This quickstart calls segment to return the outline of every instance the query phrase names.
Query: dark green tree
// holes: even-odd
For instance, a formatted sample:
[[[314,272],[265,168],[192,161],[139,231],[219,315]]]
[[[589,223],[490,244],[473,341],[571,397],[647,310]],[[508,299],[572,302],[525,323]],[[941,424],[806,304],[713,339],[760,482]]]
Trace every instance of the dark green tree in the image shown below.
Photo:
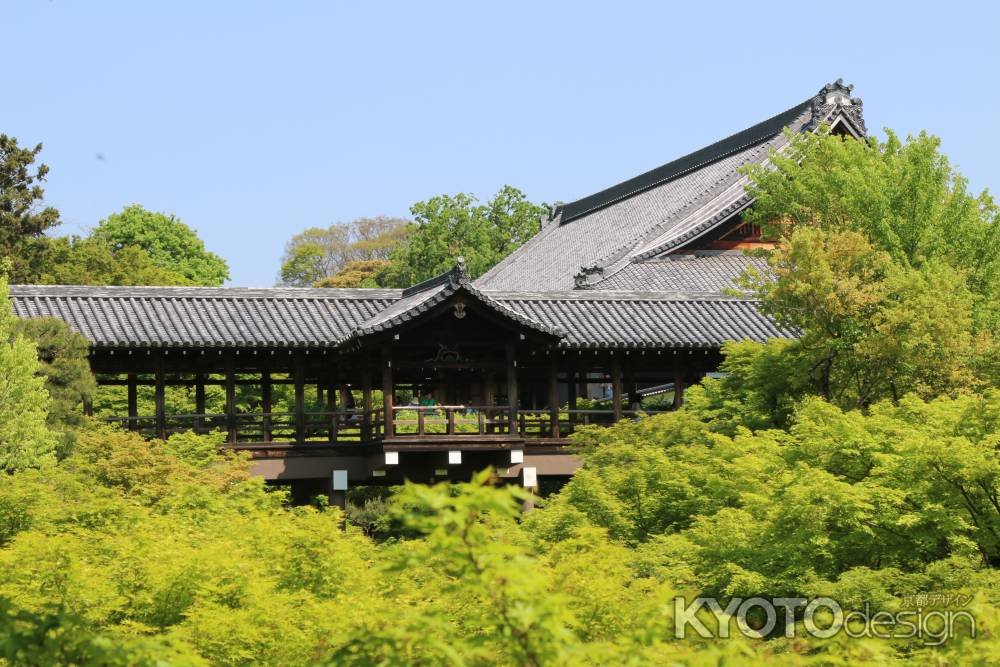
[[[59,224],[59,213],[54,207],[42,206],[44,191],[41,184],[49,171],[45,164],[33,165],[42,149],[41,142],[34,149],[20,148],[16,138],[0,134],[0,257],[8,266],[8,278],[11,282],[26,283],[35,282],[42,271],[46,253],[45,231]]]

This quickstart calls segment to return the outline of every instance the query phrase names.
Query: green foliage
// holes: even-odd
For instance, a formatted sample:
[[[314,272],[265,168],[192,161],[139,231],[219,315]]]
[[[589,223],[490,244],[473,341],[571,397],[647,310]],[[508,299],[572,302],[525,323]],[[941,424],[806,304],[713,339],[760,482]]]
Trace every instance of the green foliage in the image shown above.
[[[136,245],[113,246],[102,238],[69,236],[49,239],[46,261],[38,282],[48,284],[93,285],[188,285],[193,283],[186,276],[155,264],[145,249]]]
[[[389,261],[384,259],[371,259],[369,260],[358,260],[349,262],[333,275],[316,281],[314,287],[342,288],[377,287],[377,275],[388,267]]]
[[[748,167],[757,201],[748,219],[763,224],[778,241],[777,250],[768,253],[769,275],[749,275],[743,282],[762,299],[764,312],[801,334],[797,342],[782,349],[796,370],[796,386],[786,388],[792,398],[814,392],[843,407],[864,407],[885,398],[897,399],[912,392],[926,398],[981,388],[1000,379],[997,347],[1000,264],[1000,235],[996,205],[985,192],[976,199],[967,193],[965,180],[951,169],[935,138],[923,135],[901,142],[890,132],[887,142],[859,142],[821,133],[793,137],[789,152],[773,156],[774,169]]]
[[[0,133],[0,259],[7,267],[8,279],[14,282],[34,282],[40,274],[45,256],[45,240],[42,234],[59,223],[59,212],[50,206],[39,210],[38,205],[45,199],[42,185],[48,172],[47,165],[40,164],[31,171],[38,155],[42,149],[42,144],[38,144],[34,149],[21,148],[16,138]]]
[[[39,364],[37,372],[45,379],[45,388],[50,398],[49,413],[49,423],[55,426],[69,427],[82,425],[83,419],[83,403],[93,397],[96,390],[96,383],[90,368],[88,356],[89,345],[85,337],[71,330],[64,321],[53,318],[16,319],[13,328],[14,336],[20,336],[36,345]]]
[[[51,400],[45,387],[46,381],[39,363],[34,344],[16,331],[17,321],[10,304],[6,282],[0,278],[0,472],[13,472],[27,468],[45,466],[53,461],[56,444],[56,435],[47,425]]]
[[[143,639],[114,639],[91,630],[76,616],[56,608],[42,614],[13,609],[10,604],[0,599],[0,656],[10,664],[35,667],[48,667],[52,665],[89,665],[107,667],[155,667],[168,664],[175,667],[204,665],[208,664],[193,656],[185,656],[169,645],[155,640]]]
[[[380,216],[372,218],[362,217],[348,223],[336,223],[326,228],[310,228],[293,236],[286,247],[280,271],[280,280],[284,285],[303,286],[350,287],[375,285],[361,284],[372,277],[374,273],[385,265],[393,249],[404,240],[414,227],[408,220]]]
[[[489,202],[480,205],[472,195],[460,194],[453,196],[443,195],[412,205],[411,210],[418,228],[392,251],[389,264],[378,277],[378,284],[393,287],[406,287],[451,269],[459,256],[464,257],[471,277],[476,279],[539,231],[539,220],[547,208],[528,202],[521,190],[505,185]]]
[[[145,251],[153,265],[170,274],[180,276],[186,281],[193,285],[220,286],[230,275],[225,261],[217,255],[206,250],[203,242],[193,230],[173,215],[148,211],[138,204],[126,206],[120,213],[112,214],[98,224],[91,233],[91,238],[105,243],[116,253],[127,247],[138,247]]]

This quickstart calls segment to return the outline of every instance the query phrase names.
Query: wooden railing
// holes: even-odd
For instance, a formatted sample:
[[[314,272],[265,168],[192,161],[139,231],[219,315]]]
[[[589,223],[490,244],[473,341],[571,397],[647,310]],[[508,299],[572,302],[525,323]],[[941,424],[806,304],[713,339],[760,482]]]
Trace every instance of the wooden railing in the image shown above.
[[[510,407],[495,406],[440,405],[442,406],[399,406],[393,408],[394,424],[394,434],[399,437],[415,436],[419,437],[439,435],[505,435],[511,433]]]
[[[386,436],[385,409],[376,408],[368,412],[358,409],[301,413],[301,418],[294,412],[165,415],[159,422],[154,416],[110,417],[104,420],[149,437],[165,438],[176,433],[191,431],[198,433],[222,432],[230,444],[264,444],[272,442],[287,442],[303,444],[357,444],[381,439]],[[615,411],[606,409],[560,410],[555,417],[549,409],[522,409],[517,411],[513,420],[509,406],[440,405],[436,406],[393,406],[393,436],[401,438],[426,438],[464,436],[518,435],[529,438],[565,437],[584,425],[612,425],[615,421]],[[625,410],[620,415],[625,419],[657,412]]]

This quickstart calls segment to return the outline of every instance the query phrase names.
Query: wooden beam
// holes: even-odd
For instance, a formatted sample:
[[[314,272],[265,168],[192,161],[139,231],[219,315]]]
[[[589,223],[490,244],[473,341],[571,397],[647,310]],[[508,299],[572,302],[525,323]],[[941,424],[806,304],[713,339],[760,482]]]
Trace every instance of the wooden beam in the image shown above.
[[[674,384],[675,388],[674,393],[674,408],[679,409],[683,404],[683,398],[685,387],[685,374],[683,366],[675,355],[674,368]]]
[[[616,422],[621,420],[623,411],[622,404],[622,394],[623,388],[621,363],[617,353],[612,353],[610,368],[611,373],[612,397],[614,420]]]
[[[155,426],[157,438],[166,439],[165,393],[165,384],[163,364],[161,355],[157,355],[155,364],[154,381]]]
[[[495,374],[491,371],[487,371],[484,377],[482,393],[485,412],[485,421],[489,423],[484,424],[487,433],[494,433],[493,417],[494,413],[492,409],[496,401],[495,392],[496,385]]]
[[[362,373],[362,431],[361,436],[363,441],[371,439],[371,414],[373,409],[372,390],[372,372],[366,367]]]
[[[272,422],[271,413],[273,409],[272,381],[270,370],[266,370],[262,372],[261,383],[261,410],[263,414],[262,423],[262,438],[264,442],[270,442],[272,438]]]
[[[338,436],[337,403],[337,386],[334,374],[330,372],[327,380],[326,403],[326,409],[329,414],[329,430],[328,439],[331,444],[336,442]]]
[[[518,433],[518,422],[517,418],[518,404],[518,386],[516,356],[516,349],[514,344],[508,343],[505,347],[508,401],[510,425],[510,432],[512,435]]]
[[[577,395],[578,391],[577,378],[578,372],[574,370],[568,374],[568,399],[569,419],[570,429],[572,430],[575,425],[575,417],[574,412],[577,408]]]
[[[301,354],[296,354],[294,364],[294,385],[295,407],[294,415],[295,423],[295,434],[296,442],[300,444],[304,443],[305,439],[305,408],[304,385],[304,364]]]
[[[136,379],[136,374],[132,373],[127,375],[127,407],[129,420],[128,421],[128,430],[133,431],[138,430],[138,403]]]
[[[197,373],[195,379],[195,399],[196,405],[195,412],[199,416],[195,418],[194,429],[197,434],[203,432],[203,420],[201,416],[206,413],[206,403],[204,377],[203,373]]]
[[[235,378],[234,361],[232,356],[228,356],[226,360],[225,377],[225,403],[226,425],[228,434],[227,438],[230,443],[237,443],[236,408]]]
[[[550,358],[547,364],[547,401],[550,414],[550,429],[551,437],[556,438],[560,438],[558,380],[556,362],[554,358]]]
[[[390,349],[388,346],[383,346],[381,352],[382,381],[383,405],[385,418],[384,433],[384,438],[393,438],[394,432],[393,393],[394,393],[392,365]]]

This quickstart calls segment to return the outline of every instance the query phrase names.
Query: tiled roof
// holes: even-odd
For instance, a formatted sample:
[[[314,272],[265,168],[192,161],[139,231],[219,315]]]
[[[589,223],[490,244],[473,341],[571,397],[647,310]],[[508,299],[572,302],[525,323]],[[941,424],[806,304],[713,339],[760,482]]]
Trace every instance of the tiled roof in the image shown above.
[[[594,284],[592,290],[679,291],[697,293],[718,293],[737,288],[735,281],[748,269],[767,271],[766,260],[745,255],[739,252],[726,252],[718,254],[705,256],[685,255],[670,255],[665,258],[626,263],[616,272],[610,275],[605,274],[604,279]]]
[[[401,290],[313,289],[277,288],[271,289],[139,287],[27,286],[11,285],[10,290],[15,313],[21,317],[54,317],[62,319],[97,347],[321,347],[333,345],[355,328],[401,298]]]
[[[456,286],[439,285],[402,300],[399,290],[274,289],[253,291],[221,288],[163,288],[32,286],[13,285],[10,289],[16,315],[23,317],[53,316],[64,320],[97,347],[113,348],[168,347],[263,347],[332,348],[371,332],[385,329],[425,311],[431,301],[440,302],[443,294],[461,290],[523,325],[554,336],[564,335],[559,345],[571,347],[643,347],[716,346],[725,340],[760,339],[789,336],[759,313],[752,302],[728,297],[712,297],[701,294],[628,292],[486,293],[464,283]]]
[[[566,293],[493,295],[516,310],[540,322],[561,328],[568,333],[559,346],[573,348],[717,347],[726,341],[751,340],[762,342],[774,338],[792,338],[794,333],[777,326],[759,311],[754,301],[742,299],[666,293],[606,292],[595,293],[575,291]]]
[[[822,88],[820,93],[773,117],[714,144],[600,192],[559,207],[537,235],[476,281],[477,287],[488,290],[566,290],[575,288],[575,277],[583,268],[600,267],[607,275],[636,260],[649,258],[685,245],[721,225],[753,202],[746,192],[747,178],[739,173],[739,167],[749,163],[766,164],[771,150],[780,150],[788,143],[782,131],[801,132],[813,129],[821,122],[843,120],[856,133],[864,131],[860,100],[850,97],[851,88],[839,81]]]
[[[811,108],[811,98],[762,122],[661,166],[594,194],[562,206],[562,221],[566,223],[602,207],[683,175],[728,156],[744,151],[748,148],[771,139],[785,128],[795,123],[800,116]]]
[[[763,340],[794,335],[763,316],[752,301],[722,294],[736,276],[760,261],[731,254],[683,259],[661,258],[718,226],[750,204],[739,166],[763,162],[786,142],[781,130],[808,131],[821,122],[843,121],[855,136],[865,133],[860,100],[850,97],[851,88],[839,82],[824,87],[818,95],[742,132],[613,187],[561,207],[534,238],[471,285],[461,267],[406,290],[354,289],[10,286],[15,313],[22,317],[53,316],[64,320],[97,347],[262,347],[333,348],[406,322],[460,291],[522,325],[560,338],[563,347],[715,347],[728,340]],[[583,268],[600,267],[600,279],[576,290],[574,276]]]
[[[389,330],[419,316],[459,292],[464,292],[483,305],[523,326],[551,336],[560,337],[565,334],[557,327],[551,327],[523,314],[473,287],[465,270],[464,261],[460,259],[455,268],[451,271],[405,291],[402,299],[390,305],[384,310],[357,327],[338,343],[343,344],[351,340]]]

